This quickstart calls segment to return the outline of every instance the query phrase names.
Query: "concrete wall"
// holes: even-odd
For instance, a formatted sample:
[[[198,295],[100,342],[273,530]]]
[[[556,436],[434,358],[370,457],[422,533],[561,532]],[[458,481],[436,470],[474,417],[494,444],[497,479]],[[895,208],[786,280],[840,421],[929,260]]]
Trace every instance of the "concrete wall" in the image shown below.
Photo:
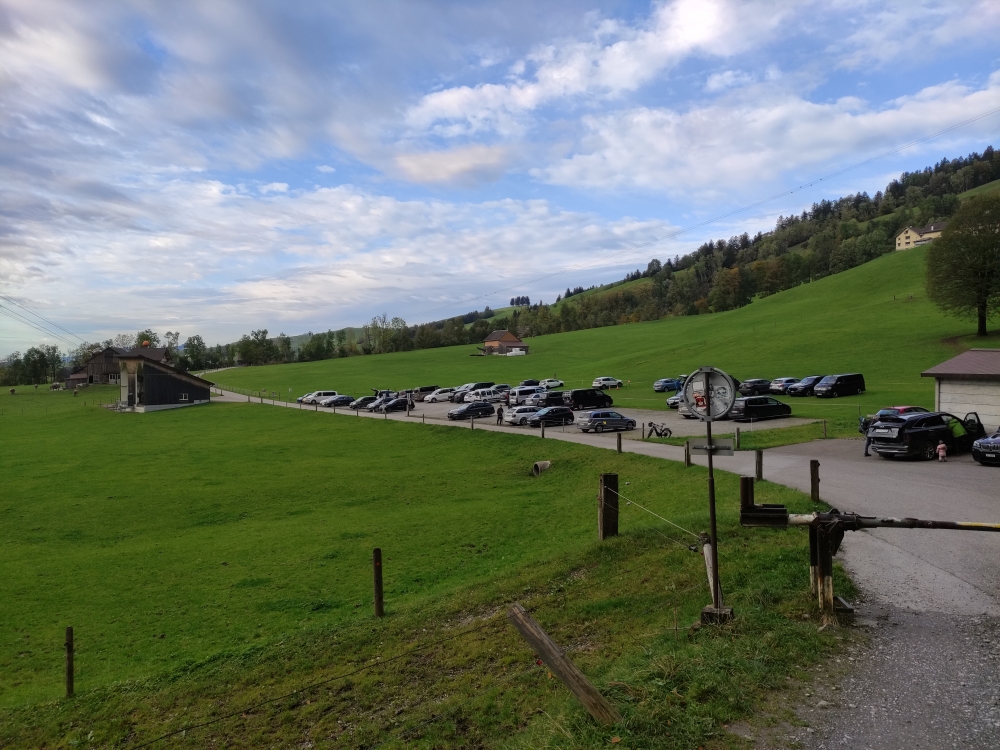
[[[996,381],[977,381],[937,378],[936,399],[938,410],[951,413],[961,418],[968,412],[977,412],[982,422],[988,431],[994,431],[1000,424],[1000,378]]]

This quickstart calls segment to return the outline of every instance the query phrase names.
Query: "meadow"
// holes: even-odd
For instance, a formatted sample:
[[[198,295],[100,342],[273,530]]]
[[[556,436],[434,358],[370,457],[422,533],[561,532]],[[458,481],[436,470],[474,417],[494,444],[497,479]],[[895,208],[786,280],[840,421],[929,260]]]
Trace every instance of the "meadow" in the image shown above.
[[[883,256],[865,265],[752,302],[744,308],[727,312],[571,332],[527,339],[531,353],[523,357],[476,357],[476,346],[453,347],[285,365],[230,369],[208,376],[224,385],[293,397],[318,389],[332,389],[360,396],[375,388],[404,388],[434,384],[446,387],[479,380],[516,384],[526,378],[559,377],[570,387],[587,387],[596,376],[609,375],[631,383],[627,389],[612,393],[617,407],[663,409],[665,397],[651,391],[654,379],[690,372],[703,364],[720,367],[739,379],[856,372],[864,373],[868,391],[861,396],[822,400],[813,398],[788,399],[797,416],[827,419],[838,434],[855,428],[857,416],[891,404],[914,404],[933,408],[933,379],[920,378],[920,372],[972,346],[1000,346],[1000,335],[994,333],[985,342],[974,337],[974,324],[945,316],[925,297],[924,286],[925,247]]]
[[[0,396],[2,428],[0,524],[4,554],[0,560],[0,746],[129,746],[209,720],[216,723],[169,738],[169,745],[246,747],[298,745],[304,736],[331,746],[591,746],[609,741],[532,656],[503,618],[505,605],[523,601],[623,709],[628,723],[613,730],[633,747],[690,747],[720,735],[720,724],[744,716],[832,648],[834,635],[817,632],[808,586],[806,535],[742,529],[737,524],[737,477],[719,475],[721,555],[727,598],[741,616],[734,625],[712,631],[686,632],[707,598],[702,557],[687,548],[693,538],[632,505],[622,508],[622,537],[597,544],[595,495],[599,472],[619,472],[623,495],[693,532],[707,527],[704,469],[533,437],[315,414],[252,404],[220,404],[143,415],[108,413],[93,401],[113,397],[113,389],[90,388],[77,395],[28,389]],[[371,614],[371,550],[378,545],[385,556],[387,618],[376,623]],[[63,628],[76,628],[77,699],[62,700]],[[763,482],[757,500],[810,508],[803,494]],[[387,665],[330,684],[329,678],[382,659]],[[537,479],[529,476],[530,463],[544,457],[554,467]],[[410,649],[426,649],[412,658],[396,659]]]

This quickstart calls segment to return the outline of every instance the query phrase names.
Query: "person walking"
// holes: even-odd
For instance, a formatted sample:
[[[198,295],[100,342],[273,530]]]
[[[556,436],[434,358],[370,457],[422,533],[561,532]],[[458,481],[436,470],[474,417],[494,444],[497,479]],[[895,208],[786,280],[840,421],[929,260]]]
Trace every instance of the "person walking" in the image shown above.
[[[502,405],[499,405],[496,413],[497,419],[496,425],[502,425],[503,419],[503,409]]]
[[[947,454],[947,447],[944,441],[940,440],[936,448],[937,453],[939,462],[947,462],[946,456]]]
[[[859,431],[865,436],[864,455],[866,457],[870,457],[869,448],[872,442],[872,438],[869,432],[870,427],[874,420],[874,415],[868,415],[859,419]]]

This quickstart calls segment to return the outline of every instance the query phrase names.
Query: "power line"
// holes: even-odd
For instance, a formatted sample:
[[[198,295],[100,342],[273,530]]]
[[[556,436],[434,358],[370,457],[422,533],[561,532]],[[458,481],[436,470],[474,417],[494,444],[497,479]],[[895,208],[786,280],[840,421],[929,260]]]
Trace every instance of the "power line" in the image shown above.
[[[1000,106],[947,127],[929,135],[916,139],[793,188],[772,195],[697,223],[622,249],[608,253],[594,260],[571,266],[506,287],[451,303],[419,311],[414,315],[424,315],[459,304],[464,305],[478,300],[519,289],[525,285],[537,283],[570,272],[594,267],[606,261],[677,237],[760,206],[779,198],[791,195],[799,191],[902,151],[996,114],[1000,113]]]
[[[49,330],[10,309],[0,305],[0,312],[9,318],[16,321],[29,326],[34,329],[42,333],[60,340],[64,343],[70,346],[75,346],[74,342],[59,334]]]
[[[58,329],[76,338],[82,343],[87,343],[83,339],[40,314],[11,298],[0,293],[0,298],[14,304]]]

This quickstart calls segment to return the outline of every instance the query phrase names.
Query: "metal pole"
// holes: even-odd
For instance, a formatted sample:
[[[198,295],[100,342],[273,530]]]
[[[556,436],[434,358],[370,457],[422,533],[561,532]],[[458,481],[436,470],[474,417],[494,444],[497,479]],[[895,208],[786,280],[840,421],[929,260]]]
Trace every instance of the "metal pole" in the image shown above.
[[[710,520],[710,537],[712,550],[713,596],[713,607],[720,610],[722,606],[719,574],[716,517],[716,507],[712,443],[712,422],[706,422],[708,455],[708,485]],[[711,397],[709,397],[708,406],[708,416],[711,416]]]

